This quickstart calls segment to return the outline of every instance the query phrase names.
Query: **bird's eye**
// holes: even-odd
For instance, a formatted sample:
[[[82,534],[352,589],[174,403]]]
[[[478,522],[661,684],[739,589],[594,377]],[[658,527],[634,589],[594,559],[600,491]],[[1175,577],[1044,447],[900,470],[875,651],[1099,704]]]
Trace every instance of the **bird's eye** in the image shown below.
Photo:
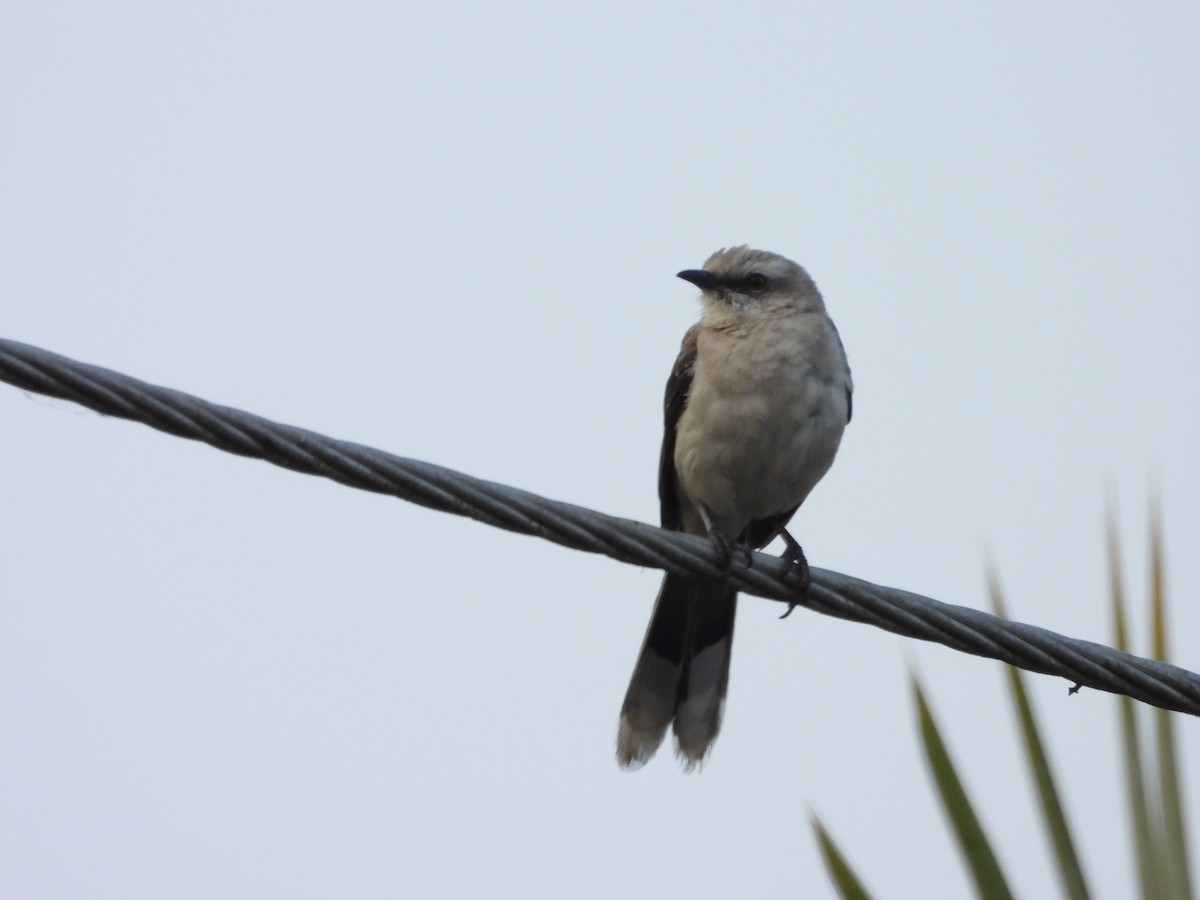
[[[745,283],[748,288],[753,291],[761,291],[767,286],[767,279],[762,273],[753,273],[745,278]]]

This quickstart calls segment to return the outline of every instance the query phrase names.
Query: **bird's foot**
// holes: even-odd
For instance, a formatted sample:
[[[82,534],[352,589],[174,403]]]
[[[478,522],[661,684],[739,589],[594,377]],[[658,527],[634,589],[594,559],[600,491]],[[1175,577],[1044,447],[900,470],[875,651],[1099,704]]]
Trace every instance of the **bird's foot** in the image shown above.
[[[785,542],[785,550],[781,556],[792,564],[792,570],[789,574],[789,579],[794,573],[797,583],[796,597],[802,599],[807,595],[811,582],[809,566],[802,548],[799,544],[783,527],[779,527],[778,532]],[[799,604],[798,600],[789,601],[787,610],[779,618],[787,618]]]
[[[730,541],[726,535],[715,529],[711,529],[708,533],[709,539],[720,558],[722,567],[728,575],[732,569],[735,555],[740,554],[746,567],[751,567],[753,560],[753,551],[744,544]]]

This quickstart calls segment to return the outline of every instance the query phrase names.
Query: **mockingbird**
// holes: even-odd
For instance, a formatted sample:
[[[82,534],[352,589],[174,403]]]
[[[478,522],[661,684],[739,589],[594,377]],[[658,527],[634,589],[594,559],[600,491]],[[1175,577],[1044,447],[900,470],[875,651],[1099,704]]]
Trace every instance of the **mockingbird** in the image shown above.
[[[702,291],[702,319],[688,330],[666,387],[664,435],[658,471],[662,527],[710,537],[731,565],[734,548],[757,549],[782,536],[807,585],[807,566],[800,546],[785,530],[786,523],[831,465],[851,414],[852,380],[843,347],[814,282],[801,266],[779,255],[742,246],[716,251],[701,269],[677,273]],[[726,583],[667,574],[664,578],[622,708],[617,739],[617,759],[624,768],[638,769],[653,756],[672,723],[678,755],[687,771],[702,763],[719,732],[727,689],[737,593]]]

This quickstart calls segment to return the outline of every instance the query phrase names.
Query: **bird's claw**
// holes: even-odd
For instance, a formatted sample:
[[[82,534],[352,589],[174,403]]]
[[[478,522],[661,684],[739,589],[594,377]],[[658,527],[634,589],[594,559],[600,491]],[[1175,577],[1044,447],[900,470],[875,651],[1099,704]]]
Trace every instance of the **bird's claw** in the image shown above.
[[[735,553],[740,552],[746,569],[752,568],[754,555],[751,548],[745,544],[737,544],[734,549]]]
[[[798,576],[797,597],[803,599],[807,595],[811,582],[809,567],[807,560],[800,545],[785,531],[781,531],[786,547],[782,557],[790,563],[792,568],[786,577],[789,581],[793,572]],[[780,619],[787,618],[800,603],[796,600],[788,601],[788,608],[780,617]]]
[[[732,569],[734,561],[734,556],[740,554],[746,568],[752,567],[753,559],[753,550],[744,544],[732,542],[722,533],[714,529],[709,532],[709,539],[720,558],[722,568],[729,574]]]

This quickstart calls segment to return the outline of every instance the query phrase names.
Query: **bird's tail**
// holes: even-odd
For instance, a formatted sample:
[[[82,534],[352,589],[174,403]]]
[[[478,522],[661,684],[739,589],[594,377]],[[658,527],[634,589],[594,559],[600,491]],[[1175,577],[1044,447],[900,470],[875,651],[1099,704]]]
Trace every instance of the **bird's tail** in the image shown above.
[[[722,583],[667,575],[664,579],[621,712],[617,744],[617,759],[624,768],[638,769],[654,755],[673,721],[678,753],[688,771],[700,764],[713,744],[720,728],[728,682],[737,593]]]

